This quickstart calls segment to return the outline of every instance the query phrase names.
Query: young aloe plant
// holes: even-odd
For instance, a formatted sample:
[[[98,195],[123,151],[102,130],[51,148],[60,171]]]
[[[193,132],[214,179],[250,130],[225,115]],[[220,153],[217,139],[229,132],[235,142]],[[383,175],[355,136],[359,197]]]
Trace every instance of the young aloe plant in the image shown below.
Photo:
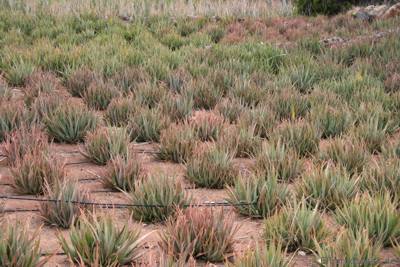
[[[278,183],[277,175],[271,172],[266,178],[262,175],[255,175],[247,178],[241,177],[237,178],[234,185],[227,188],[228,192],[228,201],[234,205],[239,203],[247,203],[244,205],[234,207],[240,214],[255,217],[267,217],[271,216],[279,210],[285,203],[289,195],[289,191],[286,185]],[[246,204],[251,203],[250,206]]]
[[[233,221],[230,214],[226,214],[222,211],[215,211],[211,209],[205,209],[189,208],[184,211],[178,211],[176,218],[172,218],[167,221],[165,229],[160,235],[161,240],[160,245],[165,253],[178,260],[187,260],[191,257],[213,262],[220,262],[232,252],[235,239],[234,237],[239,228]],[[182,256],[187,258],[182,259]]]
[[[40,206],[40,213],[46,224],[55,226],[67,229],[76,222],[80,215],[84,212],[93,208],[89,205],[79,204],[79,202],[90,202],[89,194],[85,191],[81,190],[75,182],[63,181],[51,186],[46,184],[45,195],[48,199],[57,200],[54,202],[42,202]]]
[[[315,242],[324,242],[329,237],[330,233],[317,207],[310,209],[307,205],[304,199],[294,204],[289,204],[282,208],[281,211],[270,217],[265,220],[264,237],[268,244],[277,244],[281,241],[282,246],[287,248],[289,252],[295,251],[298,249],[308,252],[315,250]]]
[[[84,156],[90,159],[97,164],[104,165],[111,159],[119,155],[123,157],[126,157],[128,153],[129,137],[125,128],[120,128],[110,127],[108,128],[100,128],[93,132],[88,133],[85,140],[85,151],[83,152]]]
[[[36,238],[39,232],[32,234],[28,233],[27,226],[22,224],[21,222],[14,223],[8,222],[1,222],[0,229],[0,266],[5,267],[40,267],[45,265],[49,258],[41,258],[40,244],[40,240]]]
[[[44,121],[48,134],[58,142],[73,143],[77,143],[83,141],[85,137],[87,132],[94,130],[97,126],[98,120],[95,114],[87,109],[77,105],[69,104],[64,104],[57,109],[53,112],[49,114],[45,117]]]
[[[52,156],[50,156],[45,152],[38,150],[36,150],[26,154],[22,157],[17,159],[11,169],[11,173],[13,177],[13,188],[18,192],[22,194],[29,194],[36,195],[43,194],[45,191],[46,184],[53,185],[63,181],[65,177],[64,163],[61,162]]]
[[[119,155],[117,155],[107,163],[107,169],[105,174],[102,178],[102,182],[105,187],[110,188],[114,190],[121,190],[130,192],[134,190],[136,182],[140,180],[143,175],[142,170],[142,166],[139,160],[135,157],[130,155],[126,158]]]
[[[102,216],[100,217],[95,214],[81,216],[76,226],[72,226],[69,235],[69,241],[60,234],[58,237],[60,245],[70,260],[77,264],[82,264],[86,266],[120,266],[132,263],[135,260],[141,255],[139,248],[147,235],[140,237],[140,230],[138,228],[131,230],[126,223],[123,227],[118,228],[111,216]]]
[[[256,249],[252,249],[248,251],[241,257],[236,260],[232,264],[228,264],[229,267],[257,267],[261,266],[264,267],[268,266],[281,267],[288,267],[293,266],[293,260],[294,256],[290,257],[286,251],[282,248],[280,244],[274,245],[276,244],[270,244],[269,246],[262,249],[257,246]]]
[[[136,183],[134,190],[128,193],[125,193],[131,205],[137,205],[129,208],[132,216],[134,219],[145,222],[162,222],[166,220],[176,212],[177,208],[183,208],[190,203],[190,198],[184,190],[182,184],[169,177],[163,176],[158,177],[150,176],[143,180]]]
[[[267,176],[272,172],[276,173],[277,177],[280,181],[294,181],[300,174],[303,168],[303,163],[296,151],[287,147],[280,139],[276,143],[263,144],[262,148],[256,156],[255,171],[263,173]]]
[[[342,207],[336,210],[334,217],[337,223],[347,227],[353,234],[361,231],[366,230],[369,237],[371,239],[375,242],[380,242],[384,246],[390,245],[392,239],[397,238],[400,232],[400,215],[396,207],[398,203],[393,203],[388,193],[382,193],[375,196],[372,196],[368,194],[360,195],[359,196]]]
[[[186,166],[186,176],[188,180],[196,184],[197,186],[211,188],[217,188],[221,189],[226,185],[232,185],[234,182],[238,174],[238,172],[233,165],[233,157],[231,153],[223,151],[223,150],[215,147],[210,149],[210,150],[195,156],[189,160]]]

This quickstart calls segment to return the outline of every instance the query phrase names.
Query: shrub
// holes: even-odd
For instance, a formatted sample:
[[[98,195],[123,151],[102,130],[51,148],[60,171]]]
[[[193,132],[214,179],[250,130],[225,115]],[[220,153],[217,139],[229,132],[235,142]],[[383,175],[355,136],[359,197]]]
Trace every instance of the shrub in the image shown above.
[[[59,142],[76,143],[84,140],[87,132],[95,129],[97,125],[98,120],[95,114],[87,109],[77,105],[64,104],[47,116],[46,116],[44,121],[47,131],[52,138]]]
[[[233,160],[233,155],[217,147],[214,147],[207,151],[194,156],[188,162],[186,166],[186,176],[188,180],[196,184],[197,186],[210,188],[221,189],[226,185],[232,185],[237,177],[238,171],[234,168],[232,160]]]
[[[177,208],[183,208],[190,203],[190,199],[185,192],[182,184],[169,177],[163,176],[157,177],[151,176],[143,180],[136,183],[134,190],[126,194],[130,204],[135,205],[129,208],[132,216],[134,219],[148,223],[153,223],[165,221],[170,216],[175,214]]]
[[[171,92],[173,93],[180,94],[187,85],[190,80],[192,79],[191,75],[188,71],[187,69],[183,68],[177,68],[179,69],[171,70],[167,80],[168,88],[173,91]]]
[[[396,204],[391,201],[389,194],[381,194],[374,196],[372,196],[365,194],[356,198],[342,207],[337,209],[334,216],[337,223],[345,226],[354,234],[360,231],[366,230],[369,238],[370,238],[375,242],[380,242],[385,246],[390,244],[390,240],[399,236],[400,230],[400,216],[396,208]]]
[[[317,207],[313,209],[308,208],[306,203],[303,199],[301,202],[296,203],[283,207],[281,211],[265,221],[264,236],[268,244],[271,243],[279,244],[281,241],[283,247],[287,247],[289,253],[299,249],[304,250],[309,252],[315,249],[315,242],[321,243],[327,239],[329,235],[329,232],[319,212]]]
[[[150,141],[157,142],[160,140],[160,135],[162,130],[168,127],[170,123],[169,118],[164,115],[159,109],[154,109],[142,108],[136,112],[134,116],[129,120],[127,128],[130,135],[130,140],[138,142],[146,142]]]
[[[268,266],[281,267],[288,267],[292,266],[293,257],[288,257],[287,253],[282,251],[281,245],[270,244],[269,246],[263,249],[256,247],[256,249],[252,249],[248,251],[241,257],[232,264],[228,265],[234,267],[257,267],[259,266],[264,267]]]
[[[262,138],[266,138],[270,137],[270,135],[274,127],[276,126],[277,122],[275,115],[270,109],[265,106],[258,106],[256,108],[244,111],[241,115],[238,121],[238,125],[245,127],[254,127],[254,134]]]
[[[311,123],[317,130],[322,138],[329,138],[339,136],[347,130],[351,124],[351,117],[350,112],[343,108],[334,108],[330,107],[325,104],[314,107],[315,108],[311,109],[310,116]]]
[[[275,96],[272,100],[272,107],[276,114],[278,120],[295,120],[300,118],[304,118],[310,109],[311,108],[311,104],[309,100],[306,96],[303,96],[297,92],[294,92],[290,90],[284,90],[284,91]]]
[[[342,266],[356,267],[357,266],[379,266],[379,255],[381,248],[381,244],[372,242],[369,237],[367,231],[359,231],[355,232],[347,231],[341,231],[335,241],[328,244],[321,245],[316,242],[316,248],[317,260],[319,264],[323,264],[325,266],[337,266],[339,258]]]
[[[88,133],[85,139],[85,149],[84,156],[90,159],[95,163],[102,165],[106,164],[109,160],[118,155],[126,157],[128,151],[129,137],[125,128],[118,128],[111,127],[107,128],[100,128],[93,132]]]
[[[21,124],[23,124],[25,117],[25,111],[24,106],[19,103],[5,103],[0,105],[0,142],[4,141],[6,137],[6,135],[10,133],[20,127]]]
[[[92,71],[85,67],[83,67],[73,72],[67,79],[66,86],[71,95],[75,97],[82,97],[88,88],[91,83],[97,79],[96,74]]]
[[[16,223],[1,223],[0,240],[0,266],[5,267],[18,267],[22,266],[27,267],[37,267],[44,266],[48,260],[47,258],[40,260],[41,256],[40,245],[40,240],[36,238],[38,233],[30,234],[28,232],[28,227],[21,224],[21,221]]]
[[[303,164],[298,155],[294,150],[290,149],[279,140],[275,143],[273,143],[266,145],[264,143],[262,148],[256,157],[255,169],[263,173],[268,177],[268,174],[273,173],[277,175],[278,180],[283,181],[293,181],[300,173],[303,167]]]
[[[104,114],[104,118],[108,125],[113,126],[120,127],[127,126],[128,123],[130,118],[134,115],[135,111],[135,107],[132,102],[131,98],[125,98],[120,97],[122,98],[116,98],[112,100],[108,106],[106,111]]]
[[[134,94],[135,98],[135,102],[139,105],[145,107],[152,108],[156,107],[159,102],[164,98],[168,91],[167,90],[166,86],[163,85],[159,86],[157,84],[149,82],[145,82],[147,83],[142,83],[137,86],[139,87],[135,90]]]
[[[143,83],[149,82],[151,77],[149,75],[145,70],[139,67],[132,67],[128,68],[124,68],[121,72],[116,73],[114,77],[113,76],[113,80],[116,86],[120,89],[126,94],[132,93],[136,91],[140,84],[145,84]]]
[[[298,13],[309,16],[314,15],[320,14],[329,15],[333,15],[338,13],[350,7],[352,3],[357,2],[353,0],[346,1],[324,0],[296,0],[294,3],[296,9]]]
[[[229,129],[225,128],[226,130],[221,136],[219,141],[218,141],[217,145],[224,149],[226,149],[233,153],[237,157],[250,157],[256,155],[261,145],[261,138],[255,134],[255,126],[253,125],[249,127],[239,125]]]
[[[393,73],[386,78],[384,83],[385,87],[385,91],[389,93],[394,93],[399,91],[400,89],[400,73]]]
[[[186,119],[192,114],[193,106],[193,100],[190,96],[184,95],[167,94],[160,104],[160,109],[164,114],[168,114],[171,120],[177,122],[177,121],[181,121]]]
[[[22,58],[18,58],[18,59],[12,61],[5,73],[5,76],[8,82],[11,86],[24,86],[28,77],[33,73],[35,68],[33,64],[30,62],[23,60]]]
[[[363,190],[368,191],[372,195],[387,192],[389,193],[393,201],[400,200],[400,161],[392,158],[393,159],[381,159],[374,161],[372,165],[365,169],[361,176],[361,186]]]
[[[393,115],[397,113],[396,111],[392,112],[385,110],[381,104],[377,104],[360,104],[360,107],[356,111],[357,123],[362,125],[369,124],[372,129],[374,128],[380,131],[384,131],[389,134],[396,132],[399,126],[399,119]]]
[[[384,158],[400,158],[400,142],[398,141],[394,141],[396,142],[388,142],[382,146],[382,153],[381,153]]]
[[[41,95],[39,96],[33,101],[31,109],[33,113],[35,123],[41,123],[44,119],[45,117],[50,116],[50,114],[54,112],[58,107],[62,105],[62,102],[66,99],[64,99],[58,95],[52,94],[54,95]]]
[[[289,80],[293,87],[297,90],[302,94],[310,93],[313,89],[314,85],[318,82],[319,77],[317,76],[315,67],[308,66],[303,64],[301,65],[295,65],[290,67],[287,71]]]
[[[12,93],[6,82],[3,82],[0,78],[0,104],[11,99],[12,95]]]
[[[188,95],[192,96],[194,104],[194,108],[199,109],[203,109],[208,110],[213,109],[216,105],[222,99],[223,93],[217,88],[212,87],[209,82],[204,79],[199,79],[192,83],[188,85],[188,87],[185,92]]]
[[[369,157],[365,149],[363,144],[355,140],[343,139],[331,139],[325,149],[321,153],[321,158],[325,160],[331,160],[335,163],[344,167],[348,171],[350,175],[361,172],[369,160]]]
[[[245,205],[235,206],[235,208],[240,214],[252,217],[270,217],[284,205],[289,194],[287,186],[282,184],[279,184],[276,176],[272,172],[266,180],[263,176],[256,175],[246,178],[241,176],[236,179],[234,186],[228,188],[228,202],[234,205],[240,203],[253,203],[249,205]]]
[[[300,156],[308,156],[313,154],[318,151],[320,138],[315,128],[312,127],[309,123],[303,122],[297,122],[293,123],[287,123],[282,127],[277,129],[277,130],[274,134],[273,140],[280,140],[286,145],[290,148],[294,149]]]
[[[264,101],[267,91],[259,87],[256,83],[252,82],[245,77],[242,77],[238,79],[237,78],[233,86],[230,90],[229,92],[231,96],[231,97],[239,99],[241,102],[245,104],[245,106],[255,106],[259,104],[263,99]]]
[[[170,160],[177,163],[182,163],[186,162],[193,153],[195,147],[197,142],[195,133],[192,127],[187,124],[171,124],[168,128],[162,131],[160,138],[160,143],[158,155],[158,158],[162,160]]]
[[[191,256],[195,258],[213,262],[220,262],[227,256],[233,252],[234,236],[239,229],[234,223],[232,216],[227,216],[223,211],[216,212],[211,209],[205,209],[201,210],[193,208],[189,208],[184,211],[179,211],[176,218],[172,218],[167,221],[165,230],[160,235],[161,240],[160,245],[164,251],[176,259],[183,255]],[[189,251],[189,253],[184,252]]]
[[[369,152],[374,153],[381,152],[382,146],[386,139],[387,132],[387,128],[386,126],[382,128],[379,124],[379,118],[375,117],[371,117],[366,123],[363,123],[356,128],[356,133],[365,144]]]
[[[342,207],[343,204],[355,197],[358,190],[359,180],[351,177],[346,171],[346,170],[340,167],[333,167],[329,165],[328,166],[315,169],[311,172],[304,175],[297,187],[297,193],[300,198],[306,198],[307,203],[312,207],[319,207],[323,209],[334,210],[338,207]]]
[[[135,187],[135,183],[142,178],[142,166],[138,159],[128,154],[127,158],[118,155],[113,158],[107,163],[106,172],[102,178],[102,182],[105,187],[115,190],[132,191]]]
[[[59,82],[54,74],[45,72],[37,71],[30,76],[27,80],[27,84],[24,90],[24,97],[25,103],[29,106],[31,105],[35,98],[43,94],[50,94],[59,88]]]
[[[244,104],[241,100],[234,98],[226,98],[228,99],[224,99],[221,101],[216,105],[216,109],[225,119],[231,123],[232,123],[236,122],[242,113],[245,109]]]
[[[75,202],[89,202],[90,200],[88,193],[79,189],[78,185],[76,183],[63,181],[54,184],[53,186],[47,185],[45,190],[45,194],[47,198],[57,200],[53,202],[42,202],[40,205],[40,213],[46,224],[56,226],[63,228],[68,228],[75,223],[77,219],[85,209],[90,208],[90,206],[82,204],[78,204]]]
[[[25,155],[37,151],[41,151],[46,152],[48,149],[48,137],[37,127],[33,127],[29,128],[24,126],[16,130],[7,136],[5,141],[1,147],[2,151],[7,158],[7,160],[10,165],[14,165],[14,163]]]
[[[224,37],[225,33],[225,29],[222,27],[216,26],[212,26],[214,27],[210,27],[207,31],[207,34],[210,36],[211,40],[215,43],[217,43]]]
[[[221,132],[224,126],[224,120],[221,116],[211,113],[201,112],[196,114],[190,121],[190,124],[198,138],[202,141],[213,141],[218,139]]]
[[[396,257],[400,257],[400,245],[399,243],[395,241],[393,245],[394,249],[394,254],[395,252]]]
[[[174,51],[180,48],[184,45],[185,45],[185,39],[184,39],[179,35],[176,33],[167,33],[160,41],[161,43],[165,45],[170,49]]]
[[[110,83],[106,83],[102,81],[98,82],[99,81],[93,81],[89,86],[82,95],[84,101],[89,108],[92,108],[96,110],[106,110],[108,106],[114,97],[115,98],[118,94],[118,92],[116,88]]]
[[[144,237],[139,238],[140,230],[136,228],[131,231],[126,224],[120,230],[116,227],[113,219],[109,216],[104,216],[100,217],[95,215],[89,216],[81,216],[77,226],[72,226],[69,235],[70,243],[61,234],[58,237],[61,247],[69,259],[78,264],[83,264],[89,266],[95,265],[98,266],[120,266],[130,263],[140,256],[139,247]]]
[[[21,158],[18,157],[10,171],[13,177],[13,188],[19,193],[36,195],[44,193],[46,184],[52,185],[56,183],[64,180],[65,175],[64,164],[54,158],[39,150],[38,150],[27,153]]]

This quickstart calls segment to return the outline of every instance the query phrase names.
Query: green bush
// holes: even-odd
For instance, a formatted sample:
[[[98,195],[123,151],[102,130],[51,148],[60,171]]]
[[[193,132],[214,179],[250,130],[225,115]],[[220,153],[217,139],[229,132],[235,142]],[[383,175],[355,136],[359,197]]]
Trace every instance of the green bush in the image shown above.
[[[77,143],[84,140],[86,133],[93,130],[97,127],[98,119],[95,113],[81,106],[77,105],[72,105],[67,103],[61,106],[44,118],[44,123],[47,131],[50,137],[54,138],[54,140],[58,142],[73,143]]]
[[[288,257],[288,253],[285,252],[287,251],[283,251],[280,245],[271,244],[271,245],[263,249],[257,247],[254,249],[250,249],[240,258],[233,263],[235,264],[228,264],[229,267],[256,267],[260,266],[265,267],[269,266],[278,267],[289,267],[293,265],[293,257]]]
[[[95,163],[100,165],[104,165],[111,159],[119,155],[125,158],[128,152],[129,137],[127,133],[125,128],[107,127],[109,128],[100,128],[92,132],[88,133],[85,139],[85,151],[81,153],[89,159]]]
[[[288,252],[292,252],[300,249],[304,251],[311,252],[316,248],[316,244],[320,244],[329,238],[330,232],[325,224],[321,213],[318,212],[318,208],[310,209],[304,200],[301,201],[293,204],[288,204],[282,208],[280,212],[271,217],[267,218],[264,223],[264,237],[268,244],[277,244],[281,243],[282,247],[287,247]]]
[[[346,231],[339,232],[337,239],[333,242],[321,245],[316,243],[316,249],[317,261],[321,262],[324,261],[324,265],[319,266],[345,266],[349,267],[364,266],[379,266],[372,263],[379,262],[379,252],[382,247],[380,243],[374,244],[368,236],[368,232],[364,230],[361,230],[356,232]],[[338,265],[337,259],[341,259],[342,265]]]
[[[320,14],[329,15],[333,15],[338,13],[351,7],[351,5],[357,1],[351,0],[347,1],[341,0],[295,0],[294,2],[296,10],[299,14],[310,16]]]
[[[19,222],[17,223],[2,223],[0,230],[0,266],[5,267],[18,267],[22,266],[27,267],[35,267],[44,266],[47,260],[40,260],[40,240],[36,238],[38,233],[32,234],[28,234],[28,227]]]
[[[342,206],[345,201],[350,201],[356,194],[358,190],[358,179],[351,177],[343,167],[340,167],[327,165],[322,167],[317,168],[309,172],[303,176],[297,188],[297,193],[300,198],[306,197],[307,204],[313,207],[319,206],[317,207],[324,209],[332,210]]]
[[[234,168],[233,161],[233,155],[222,150],[217,147],[213,147],[208,151],[199,154],[195,156],[189,160],[186,166],[187,171],[186,174],[186,178],[200,187],[212,188],[217,189],[222,189],[226,185],[232,185],[234,182],[239,172]]]
[[[58,200],[55,202],[44,202],[40,203],[40,214],[44,221],[48,225],[55,226],[66,229],[70,227],[75,223],[77,218],[87,209],[92,208],[88,205],[84,205],[75,203],[72,202],[90,202],[90,197],[88,192],[81,190],[75,182],[71,181],[61,181],[52,186],[46,185],[45,190],[44,189],[46,198]]]
[[[171,216],[175,214],[178,208],[182,209],[190,203],[191,197],[185,192],[182,184],[174,178],[162,175],[158,177],[150,176],[142,180],[137,181],[133,191],[124,193],[132,206],[129,209],[133,218],[139,221],[147,223],[153,223],[162,222],[166,220]]]
[[[369,237],[376,243],[381,243],[385,246],[389,246],[391,244],[391,240],[398,238],[400,233],[400,216],[396,208],[396,203],[392,202],[388,193],[384,193],[374,196],[368,194],[364,194],[357,197],[336,210],[334,216],[337,223],[344,226],[353,233],[364,230],[367,231]]]
[[[158,158],[162,160],[170,160],[177,163],[181,163],[186,162],[193,153],[197,142],[196,135],[193,128],[188,124],[172,124],[161,133],[159,149]]]
[[[296,151],[287,147],[287,145],[283,144],[281,140],[276,141],[278,142],[267,144],[263,144],[262,148],[256,156],[255,170],[260,172],[266,175],[274,171],[277,175],[278,180],[286,182],[290,182],[294,180],[301,172],[303,167],[303,163],[299,157]]]
[[[140,237],[140,229],[136,228],[131,229],[125,224],[122,228],[118,228],[110,215],[100,217],[95,214],[87,216],[82,216],[76,226],[72,226],[69,235],[69,241],[61,235],[59,235],[59,242],[64,252],[70,260],[82,266],[119,266],[127,264],[140,257],[140,253],[139,249],[142,241],[147,235]]]
[[[164,231],[160,233],[161,242],[160,243],[161,248],[174,259],[186,261],[190,257],[207,261],[218,262],[224,260],[227,256],[232,254],[235,240],[235,235],[240,227],[233,222],[232,214],[227,214],[223,211],[217,211],[210,209],[204,209],[200,210],[195,208],[189,208],[184,211],[178,211],[177,216],[168,220]]]
[[[235,182],[234,186],[229,186],[227,190],[228,196],[227,201],[234,205],[238,203],[252,203],[254,204],[236,206],[235,209],[242,215],[258,218],[265,218],[271,216],[284,205],[289,194],[289,191],[286,185],[278,183],[278,180],[276,174],[270,174],[266,180],[264,176],[256,175],[249,177],[239,177]]]

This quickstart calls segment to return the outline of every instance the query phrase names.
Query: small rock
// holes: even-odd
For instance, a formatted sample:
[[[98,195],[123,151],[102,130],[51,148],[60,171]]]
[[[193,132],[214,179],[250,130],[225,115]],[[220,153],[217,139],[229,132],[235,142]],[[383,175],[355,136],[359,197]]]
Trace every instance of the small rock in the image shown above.
[[[123,14],[119,15],[119,18],[124,21],[129,22],[133,21],[132,20],[132,16],[126,15],[127,14]]]
[[[302,256],[306,256],[306,253],[303,251],[298,251],[298,255]]]
[[[343,38],[335,36],[333,37],[327,38],[320,41],[323,44],[327,46],[333,45],[334,44],[338,44],[346,42]]]

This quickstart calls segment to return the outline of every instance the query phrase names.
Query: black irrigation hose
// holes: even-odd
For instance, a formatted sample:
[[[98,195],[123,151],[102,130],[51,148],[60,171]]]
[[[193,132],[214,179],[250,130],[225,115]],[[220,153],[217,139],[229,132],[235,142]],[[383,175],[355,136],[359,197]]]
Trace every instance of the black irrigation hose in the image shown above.
[[[37,209],[6,209],[0,212],[5,213],[11,213],[26,212],[38,212],[41,210]]]
[[[160,208],[171,207],[171,205],[147,204],[139,204],[109,203],[91,202],[75,201],[67,201],[54,199],[36,198],[28,197],[14,196],[0,195],[0,199],[17,200],[27,201],[46,202],[52,202],[56,203],[61,202],[65,202],[85,206],[96,206],[104,208],[115,208],[120,209],[133,207],[154,208]],[[238,203],[218,202],[204,202],[206,203],[190,204],[183,205],[183,207],[192,207],[196,208],[201,207],[227,207],[244,206],[253,205],[255,202],[250,203],[242,202]]]
[[[48,252],[43,252],[39,255],[42,257],[57,256],[65,256],[66,254],[67,253],[61,252],[50,253]]]
[[[72,165],[86,164],[93,163],[92,161],[80,161],[76,162],[68,162],[64,164],[65,166]]]

